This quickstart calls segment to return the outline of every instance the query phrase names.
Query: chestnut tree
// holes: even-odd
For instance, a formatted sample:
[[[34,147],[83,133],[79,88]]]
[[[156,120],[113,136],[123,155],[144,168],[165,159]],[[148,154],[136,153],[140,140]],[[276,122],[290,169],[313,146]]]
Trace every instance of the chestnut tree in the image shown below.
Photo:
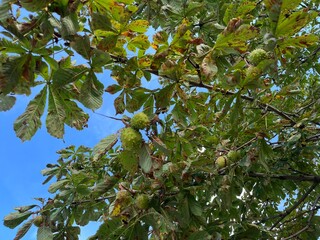
[[[33,225],[38,227],[38,240],[80,239],[81,227],[92,221],[97,223],[97,230],[90,240],[127,239],[316,239],[320,236],[319,218],[320,200],[320,169],[319,162],[320,119],[319,8],[320,0],[239,0],[235,1],[195,0],[3,0],[0,9],[0,111],[8,111],[15,104],[17,95],[29,95],[33,88],[40,91],[14,123],[15,135],[23,141],[30,140],[41,126],[44,118],[47,132],[54,137],[63,138],[66,126],[80,130],[86,127],[90,114],[101,107],[105,95],[112,95],[115,101],[108,107],[115,108],[117,116],[110,116],[109,121],[122,121],[123,128],[104,138],[93,147],[73,146],[58,151],[60,156],[57,162],[48,164],[42,172],[52,197],[48,199],[40,198],[30,205],[18,208],[4,219],[4,226],[18,229],[16,239],[21,239]],[[103,80],[97,74],[109,71],[111,77]],[[74,59],[81,59],[84,64],[77,64]]]

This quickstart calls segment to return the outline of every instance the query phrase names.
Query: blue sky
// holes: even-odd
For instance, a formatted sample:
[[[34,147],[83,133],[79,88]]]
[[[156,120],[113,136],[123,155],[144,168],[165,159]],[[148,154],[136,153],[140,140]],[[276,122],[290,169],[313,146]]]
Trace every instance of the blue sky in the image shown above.
[[[49,197],[50,195],[47,191],[49,184],[45,185],[41,184],[44,179],[40,172],[45,167],[47,163],[54,163],[58,158],[56,151],[71,145],[83,145],[92,147],[96,144],[104,137],[115,132],[123,126],[121,122],[114,120],[95,114],[90,111],[89,127],[83,131],[79,131],[66,127],[65,140],[57,139],[49,135],[46,131],[44,123],[42,127],[30,141],[24,142],[17,138],[13,129],[13,123],[18,116],[23,113],[29,101],[33,98],[34,94],[28,97],[19,97],[16,104],[10,111],[4,112],[0,112],[0,142],[1,146],[0,151],[1,161],[0,196],[2,196],[1,201],[0,216],[2,220],[6,215],[13,211],[14,207],[22,206],[35,203],[34,197]],[[114,117],[113,96],[106,94],[104,100],[104,105],[96,112]],[[18,229],[11,230],[2,224],[0,226],[0,239],[13,239]],[[80,239],[85,239],[89,236],[95,233],[96,227],[89,227],[84,229]],[[105,86],[115,83],[106,72],[101,78]],[[36,229],[34,226],[27,235],[23,239],[28,240],[32,240],[36,239]]]

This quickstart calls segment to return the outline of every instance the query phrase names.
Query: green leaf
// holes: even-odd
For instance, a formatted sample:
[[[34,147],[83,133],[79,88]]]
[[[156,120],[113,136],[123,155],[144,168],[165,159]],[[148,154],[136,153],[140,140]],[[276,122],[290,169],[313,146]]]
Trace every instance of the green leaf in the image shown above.
[[[202,216],[203,212],[202,213],[202,208],[198,201],[196,201],[196,199],[192,196],[190,195],[188,198],[189,206],[191,213],[196,216]]]
[[[93,12],[91,16],[92,18],[92,22],[91,22],[93,30],[98,30],[98,29],[106,31],[112,31],[116,32],[116,30],[113,26],[110,19],[112,17],[107,15],[109,14],[100,14],[96,12]]]
[[[30,215],[34,213],[30,211],[25,211],[27,212],[14,212],[6,216],[5,215],[4,221],[4,225],[12,229],[14,228],[20,224],[30,216]]]
[[[54,236],[50,228],[45,226],[41,227],[39,227],[37,233],[37,240],[53,240],[54,238]]]
[[[126,29],[130,30],[134,32],[142,33],[146,32],[149,26],[149,22],[146,20],[135,20],[131,22],[127,25]]]
[[[14,239],[14,240],[18,240],[22,239],[25,235],[30,229],[32,226],[34,219],[30,219],[30,220],[24,223],[19,229]]]
[[[114,100],[114,106],[116,110],[116,114],[122,114],[125,110],[124,95],[124,91],[122,91],[118,97]]]
[[[70,46],[79,54],[86,59],[90,59],[91,55],[91,51],[90,40],[88,36],[87,35],[83,36],[80,36],[78,35],[73,38],[73,41],[70,42]]]
[[[20,45],[22,44],[17,44],[4,38],[0,40],[0,50],[12,53],[16,53],[21,54],[26,53],[26,49],[25,49]]]
[[[59,88],[57,89],[50,85],[49,92],[49,104],[47,120],[46,121],[47,125],[47,129],[50,134],[56,137],[61,138],[63,137],[64,129],[63,122],[71,127],[81,130],[85,127],[87,127],[87,124],[89,116],[80,109],[74,101],[71,101],[69,92],[64,88]]]
[[[148,98],[149,95],[145,93],[145,89],[141,88],[137,88],[131,92],[126,94],[126,110],[131,113],[132,113],[139,110]]]
[[[14,129],[16,133],[16,134],[22,141],[29,140],[33,137],[36,132],[41,126],[41,119],[40,119],[43,114],[46,102],[47,94],[47,86],[40,91],[40,92],[28,105],[24,113],[17,118],[14,124]]]
[[[273,152],[272,148],[268,145],[264,139],[260,139],[258,143],[259,143],[259,149],[258,147],[259,155],[259,163],[262,164],[266,171],[270,171],[267,161],[272,159],[273,153]]]
[[[16,101],[16,98],[13,96],[9,96],[1,94],[0,95],[0,111],[7,111],[11,109],[14,105]]]
[[[34,12],[39,11],[47,6],[48,2],[44,1],[34,0],[21,0],[19,1],[23,8],[24,8],[29,11]]]
[[[21,212],[25,212],[37,206],[38,205],[29,205],[27,206],[17,207],[13,209],[15,210],[21,213]]]
[[[62,180],[55,182],[50,185],[48,190],[50,193],[54,193],[65,186],[69,181],[70,180],[65,179],[63,180]]]
[[[271,32],[274,33],[277,27],[278,22],[280,15],[281,10],[282,0],[264,0],[264,3],[269,14],[271,28]]]
[[[118,140],[118,136],[115,134],[111,134],[113,135],[110,135],[101,140],[98,144],[94,146],[93,151],[93,160],[97,160],[109,150],[116,144]]]
[[[56,71],[55,72],[53,76],[53,85],[56,87],[61,87],[68,84],[76,81],[80,79],[84,74],[88,72],[89,69],[87,67],[81,66],[76,66],[78,67],[66,68],[60,68]]]
[[[90,71],[83,84],[81,88],[80,95],[80,102],[86,107],[93,110],[100,108],[102,104],[102,98],[104,86],[103,85],[97,78],[95,74],[91,71]]]
[[[4,21],[8,18],[10,17],[9,12],[11,4],[11,0],[2,0],[0,6],[0,21]]]
[[[138,157],[135,152],[123,150],[118,156],[118,158],[123,168],[124,169],[132,174],[133,174],[137,171],[138,167],[138,161],[139,161]]]
[[[298,141],[301,137],[301,133],[295,133],[297,134],[293,134],[287,141],[289,142],[293,142],[294,143]]]
[[[92,191],[84,184],[79,184],[76,188],[76,192],[81,195],[85,196],[90,195]]]
[[[94,71],[98,68],[106,66],[108,64],[112,63],[112,60],[109,54],[106,52],[96,49],[95,48],[92,52],[92,61],[91,65],[94,70]]]
[[[18,84],[22,76],[23,67],[26,62],[27,58],[26,54],[25,56],[21,57],[11,57],[7,59],[5,63],[4,62],[1,69],[0,67],[0,89],[3,94],[7,94],[11,92]]]
[[[160,109],[162,108],[166,108],[169,104],[175,88],[175,84],[171,84],[167,86],[166,86],[156,93],[156,107]]]
[[[188,240],[201,240],[210,239],[210,235],[205,231],[197,231],[193,233],[189,236]]]
[[[48,112],[46,120],[46,125],[48,133],[55,137],[60,138],[64,137],[64,124],[66,117],[66,112],[62,103],[61,98],[58,92],[50,86],[49,87],[49,93],[48,108]]]
[[[71,13],[71,14],[66,16],[62,18],[61,19],[61,35],[64,37],[68,37],[76,34],[79,30],[79,25],[77,15],[76,13]]]
[[[53,70],[57,70],[59,68],[59,64],[58,63],[55,59],[48,56],[45,56],[43,57],[45,60],[49,65],[51,69],[51,71]]]
[[[156,136],[152,136],[152,141],[156,148],[157,148],[161,151],[167,156],[170,156],[171,152],[166,146],[161,139]]]
[[[150,153],[151,151],[150,146],[149,148],[148,144],[144,143],[139,152],[139,164],[144,172],[147,173],[149,173],[151,171],[153,163],[151,157]]]

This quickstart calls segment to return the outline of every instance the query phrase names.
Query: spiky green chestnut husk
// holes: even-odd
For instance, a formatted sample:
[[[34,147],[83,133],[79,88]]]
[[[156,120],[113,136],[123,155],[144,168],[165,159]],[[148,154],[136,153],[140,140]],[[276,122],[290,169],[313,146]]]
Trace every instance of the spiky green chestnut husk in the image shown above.
[[[241,155],[239,151],[236,151],[232,150],[230,151],[229,151],[227,155],[228,159],[232,162],[234,162],[240,159],[241,157]]]
[[[126,206],[129,205],[132,199],[130,192],[129,192],[125,190],[121,190],[117,192],[116,198],[122,206]]]
[[[129,127],[122,130],[120,135],[120,139],[122,143],[123,148],[129,150],[134,150],[140,147],[142,140],[142,138],[141,133],[132,128]]]
[[[219,169],[223,168],[227,166],[229,162],[227,156],[220,156],[216,159],[215,163],[218,168]]]
[[[149,197],[145,194],[141,194],[137,196],[135,200],[135,203],[136,207],[142,210],[145,209],[147,209],[149,204]]]
[[[268,58],[268,56],[267,52],[263,49],[256,49],[254,50],[249,54],[248,59],[249,60],[251,64],[256,65],[257,65],[262,61]]]
[[[150,122],[148,117],[145,113],[141,112],[136,114],[131,118],[130,124],[132,128],[137,129],[143,129],[147,127],[148,125],[149,127]]]

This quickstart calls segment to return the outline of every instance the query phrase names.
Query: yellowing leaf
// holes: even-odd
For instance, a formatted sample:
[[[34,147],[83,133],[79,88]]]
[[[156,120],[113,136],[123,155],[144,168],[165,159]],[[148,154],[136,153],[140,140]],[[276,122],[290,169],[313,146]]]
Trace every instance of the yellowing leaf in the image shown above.
[[[310,35],[296,36],[298,37],[285,38],[277,41],[277,43],[280,49],[284,49],[287,47],[293,47],[306,48],[311,46],[317,43],[319,40],[318,36],[317,36],[313,34],[308,34]]]
[[[111,216],[116,217],[120,215],[121,211],[121,206],[119,202],[119,201],[116,200],[114,204],[113,211],[112,209]]]
[[[141,33],[145,33],[147,30],[149,26],[149,22],[146,20],[135,20],[131,22],[127,25],[126,29],[136,32]]]
[[[241,3],[237,4],[238,3],[232,4],[228,4],[228,6],[224,16],[223,21],[227,24],[232,18],[237,17],[243,18],[244,17],[248,14],[256,7],[256,3],[253,1],[242,1]]]
[[[147,36],[145,35],[138,35],[138,36],[132,39],[128,44],[128,49],[130,45],[131,46],[135,47],[139,49],[145,50],[149,48],[150,47],[150,43]]]
[[[247,41],[259,35],[259,30],[253,26],[247,25],[242,25],[233,31],[225,33],[222,33],[218,35],[216,43],[214,47],[215,50],[220,50],[221,52],[225,52],[227,53],[231,50],[235,50],[241,53],[246,52],[248,48]]]
[[[200,67],[200,71],[207,81],[212,79],[217,73],[218,72],[218,68],[215,61],[212,56],[212,52],[210,52],[210,53],[206,55],[202,62]]]
[[[304,11],[294,12],[292,13],[281,22],[278,23],[275,34],[277,36],[291,36],[297,33],[300,29],[304,27],[312,20],[319,15],[315,12],[307,12],[303,10]]]

